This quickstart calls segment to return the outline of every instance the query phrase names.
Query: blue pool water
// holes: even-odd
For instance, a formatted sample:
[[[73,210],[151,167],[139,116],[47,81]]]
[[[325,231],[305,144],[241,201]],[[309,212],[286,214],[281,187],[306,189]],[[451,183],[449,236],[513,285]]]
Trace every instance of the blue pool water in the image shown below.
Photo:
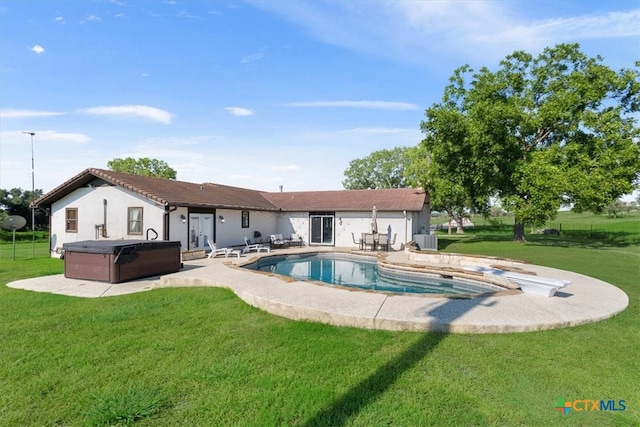
[[[322,254],[308,254],[264,257],[244,267],[251,269],[270,272],[291,277],[297,280],[311,280],[323,282],[327,284],[381,292],[418,294],[476,294],[496,291],[501,289],[491,285],[466,280],[437,277],[421,273],[406,272],[379,267],[375,259],[344,254]]]

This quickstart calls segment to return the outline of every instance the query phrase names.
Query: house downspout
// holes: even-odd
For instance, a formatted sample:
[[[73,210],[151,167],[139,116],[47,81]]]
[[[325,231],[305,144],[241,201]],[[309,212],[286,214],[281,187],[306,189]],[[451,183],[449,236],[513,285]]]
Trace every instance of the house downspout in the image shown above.
[[[103,220],[102,235],[103,239],[108,237],[107,228],[107,199],[103,199]]]
[[[404,227],[404,244],[402,245],[402,249],[404,249],[405,248],[408,241],[408,234],[407,230],[408,226],[408,221],[407,212],[405,209],[403,212],[405,222]]]
[[[167,203],[166,202],[164,206],[165,210],[164,212],[163,231],[163,240],[167,241],[171,238],[169,238],[170,234],[170,213],[177,210],[177,206],[171,206]]]
[[[95,238],[97,241],[100,237],[104,238],[108,238],[107,229],[107,199],[103,199],[103,223],[101,224],[96,224],[94,225],[95,229]]]
[[[52,227],[51,206],[53,205],[50,205],[49,208],[45,208],[45,211],[48,218],[48,229],[49,227],[48,234],[48,240],[49,254],[50,258],[52,256],[52,252],[55,252],[55,248],[52,248],[51,243],[52,245]]]

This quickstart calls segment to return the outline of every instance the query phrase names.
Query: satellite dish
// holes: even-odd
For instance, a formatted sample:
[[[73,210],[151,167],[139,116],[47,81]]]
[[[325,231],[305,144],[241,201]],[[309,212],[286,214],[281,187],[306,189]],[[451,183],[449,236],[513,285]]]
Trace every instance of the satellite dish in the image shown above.
[[[24,217],[17,215],[12,215],[5,218],[2,222],[2,226],[5,230],[9,230],[13,231],[18,230],[24,227],[28,223]]]

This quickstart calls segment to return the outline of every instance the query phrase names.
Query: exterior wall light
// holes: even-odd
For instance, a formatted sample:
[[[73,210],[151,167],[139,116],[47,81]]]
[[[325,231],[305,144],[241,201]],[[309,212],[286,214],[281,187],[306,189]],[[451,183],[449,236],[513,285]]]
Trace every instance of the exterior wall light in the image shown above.
[[[225,221],[224,217],[221,215],[219,217],[221,223],[224,223]]]
[[[180,218],[181,219],[183,224],[187,223],[186,222],[186,218],[185,215],[182,215],[181,213]]]

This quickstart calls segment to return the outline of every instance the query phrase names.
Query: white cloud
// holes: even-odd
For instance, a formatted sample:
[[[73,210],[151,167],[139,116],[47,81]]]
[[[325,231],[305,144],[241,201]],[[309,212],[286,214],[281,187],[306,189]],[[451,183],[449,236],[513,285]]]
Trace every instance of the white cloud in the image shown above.
[[[70,143],[83,144],[90,141],[90,137],[84,134],[76,133],[68,133],[60,132],[53,130],[41,130],[36,133],[35,139],[37,137],[39,141],[52,142],[59,142]]]
[[[619,12],[595,16],[584,16],[550,19],[517,24],[510,26],[503,26],[490,33],[479,34],[475,35],[476,43],[488,43],[492,45],[498,45],[506,40],[511,40],[527,45],[532,48],[540,48],[554,43],[567,42],[572,42],[576,40],[605,39],[640,36],[640,10],[636,10],[625,13]]]
[[[318,1],[310,2],[275,2],[253,1],[254,6],[270,11],[303,28],[313,37],[325,43],[341,46],[357,51],[409,62],[427,63],[436,66],[448,57],[492,61],[518,49],[538,51],[550,45],[565,42],[578,42],[591,39],[607,39],[631,37],[640,35],[640,9],[597,14],[578,14],[550,19],[537,19],[530,2],[503,2],[487,0],[461,1],[397,1],[351,2]],[[580,6],[573,9],[580,11]]]
[[[421,107],[415,104],[399,102],[379,101],[372,101],[368,100],[358,101],[350,101],[345,100],[341,101],[324,101],[302,102],[295,102],[283,104],[284,106],[291,107],[332,107],[355,108],[373,109],[396,110],[417,110]]]
[[[341,131],[343,133],[366,134],[384,135],[389,134],[403,134],[408,133],[413,134],[420,133],[416,129],[410,128],[397,128],[375,127],[376,128],[359,127]]]
[[[183,18],[196,19],[199,17],[185,10],[180,10],[177,14],[176,16],[179,18]]]
[[[30,49],[34,52],[38,54],[41,54],[45,52],[45,49],[40,45],[36,44]]]
[[[61,24],[65,24],[66,22],[63,16],[58,16],[55,18],[55,22]]]
[[[212,135],[205,135],[201,136],[194,136],[172,137],[158,137],[148,138],[143,141],[144,144],[147,144],[155,149],[161,146],[186,146],[202,144],[212,144],[218,141],[219,137]]]
[[[101,20],[101,19],[99,16],[92,14],[90,15],[89,15],[84,19],[79,22],[82,24],[84,24],[88,22],[97,22]]]
[[[59,112],[42,111],[32,110],[8,109],[0,110],[0,119],[19,119],[37,117],[43,117],[63,115],[67,113]]]
[[[298,171],[302,169],[300,166],[296,165],[285,165],[279,166],[275,165],[277,166],[270,166],[267,170],[274,171],[288,171],[286,172],[293,171]]]
[[[243,57],[240,62],[243,63],[248,63],[256,61],[261,59],[265,56],[261,53],[255,53],[257,54],[253,54]]]
[[[235,116],[250,116],[254,114],[254,110],[240,107],[226,107],[225,110],[231,114]]]
[[[83,144],[90,141],[90,137],[84,134],[59,132],[54,130],[34,130],[34,139],[37,143],[44,142],[50,142],[57,143],[55,142],[70,143]],[[24,134],[25,131],[14,130],[16,131],[2,131],[0,134],[4,144],[5,140],[8,144],[19,144],[31,137],[27,134]]]
[[[101,106],[89,108],[80,111],[86,114],[93,115],[109,115],[131,117],[141,117],[166,124],[170,124],[172,120],[172,114],[166,111],[153,107],[141,105],[124,105],[120,106]]]

